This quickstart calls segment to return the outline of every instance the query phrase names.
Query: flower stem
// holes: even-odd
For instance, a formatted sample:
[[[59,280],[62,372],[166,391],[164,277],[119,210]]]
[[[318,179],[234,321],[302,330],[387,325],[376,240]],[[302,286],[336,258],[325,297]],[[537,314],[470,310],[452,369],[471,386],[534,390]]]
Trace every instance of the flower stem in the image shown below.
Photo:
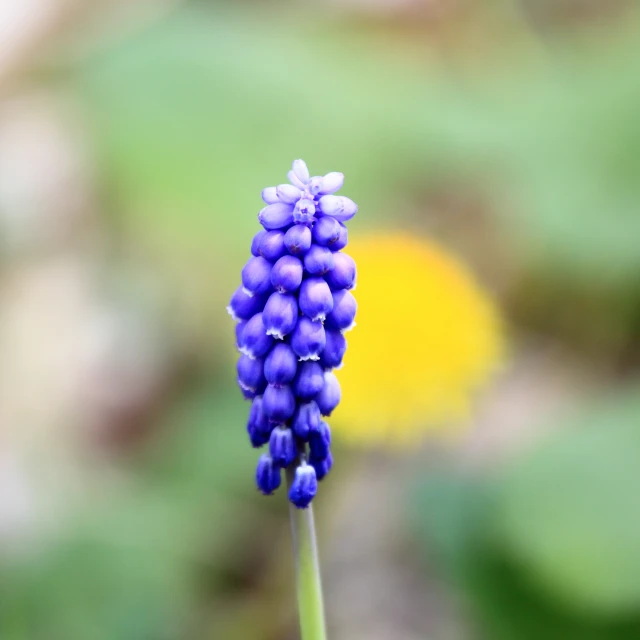
[[[298,605],[301,634],[301,640],[326,640],[323,599],[312,505],[305,509],[299,509],[290,503],[290,514],[295,567]],[[287,472],[287,483],[290,488],[296,469],[289,468]]]

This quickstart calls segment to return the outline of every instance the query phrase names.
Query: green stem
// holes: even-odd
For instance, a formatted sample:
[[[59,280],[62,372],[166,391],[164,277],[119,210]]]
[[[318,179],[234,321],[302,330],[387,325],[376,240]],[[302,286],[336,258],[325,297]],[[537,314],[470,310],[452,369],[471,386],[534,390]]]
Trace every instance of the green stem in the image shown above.
[[[298,604],[301,633],[301,640],[326,640],[323,599],[312,505],[305,509],[298,509],[290,503],[290,512],[296,579]],[[287,483],[290,488],[296,469],[289,468],[287,472]]]

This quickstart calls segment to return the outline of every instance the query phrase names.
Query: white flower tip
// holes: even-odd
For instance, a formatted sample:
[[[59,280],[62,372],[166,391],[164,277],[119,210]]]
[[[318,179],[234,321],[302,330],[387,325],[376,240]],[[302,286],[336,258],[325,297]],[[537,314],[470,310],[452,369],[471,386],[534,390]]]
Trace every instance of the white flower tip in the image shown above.
[[[238,317],[237,317],[232,308],[229,304],[226,308],[226,309],[228,313],[232,318],[235,322],[239,322],[242,320]]]
[[[252,297],[254,296],[254,292],[252,292],[245,287],[243,285],[242,289],[243,293],[245,293],[248,297]]]
[[[284,334],[277,330],[278,329],[272,328],[274,329],[269,329],[266,331],[266,335],[273,336],[275,339],[282,340],[284,339]]]

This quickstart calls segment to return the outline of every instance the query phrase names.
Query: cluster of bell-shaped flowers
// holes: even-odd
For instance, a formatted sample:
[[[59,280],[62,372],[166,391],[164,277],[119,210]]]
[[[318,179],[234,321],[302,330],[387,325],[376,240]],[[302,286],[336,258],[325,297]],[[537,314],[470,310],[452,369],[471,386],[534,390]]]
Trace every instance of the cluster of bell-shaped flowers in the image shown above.
[[[346,247],[348,235],[345,223],[357,213],[357,205],[347,197],[332,195],[342,187],[344,176],[334,171],[324,176],[310,177],[306,164],[297,159],[288,175],[290,183],[264,189],[261,196],[266,205],[257,216],[263,228],[253,239],[250,259],[242,270],[242,284],[233,294],[228,310],[236,322],[236,343],[241,355],[237,365],[238,383],[244,396],[252,402],[247,428],[251,444],[257,448],[268,444],[268,451],[259,458],[255,482],[262,493],[270,495],[281,485],[282,469],[295,469],[289,489],[289,500],[299,508],[307,508],[317,491],[318,481],[326,476],[333,464],[330,447],[332,431],[322,417],[328,417],[340,402],[341,389],[333,370],[340,367],[347,346],[344,333],[353,327],[357,304],[351,292],[356,282],[356,267],[352,258],[341,251]]]

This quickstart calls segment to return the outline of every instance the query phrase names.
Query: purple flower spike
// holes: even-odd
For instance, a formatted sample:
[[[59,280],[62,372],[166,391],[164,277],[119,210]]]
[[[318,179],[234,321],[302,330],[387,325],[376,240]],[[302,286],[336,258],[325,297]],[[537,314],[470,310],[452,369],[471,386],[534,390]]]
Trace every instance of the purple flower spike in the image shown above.
[[[297,224],[293,226],[286,232],[284,242],[286,249],[293,255],[303,255],[308,251],[312,243],[312,232],[306,225]]]
[[[270,453],[274,463],[281,467],[286,467],[292,463],[295,459],[297,454],[297,449],[294,437],[291,429],[283,426],[274,427],[270,437],[269,446]]]
[[[335,264],[334,255],[327,247],[316,245],[312,245],[310,249],[304,257],[304,265],[306,270],[313,275],[323,275],[333,269]]]
[[[341,225],[336,219],[329,216],[326,216],[319,219],[313,227],[313,240],[316,244],[333,249],[333,245],[339,241],[341,234]]]
[[[292,428],[295,435],[302,440],[308,440],[310,432],[317,431],[320,429],[321,418],[320,411],[317,404],[313,401],[300,404],[294,416],[292,423]]]
[[[275,385],[281,385],[291,383],[296,375],[298,367],[298,358],[289,345],[284,343],[280,343],[275,345],[267,357],[264,366],[264,375],[268,383]]]
[[[315,399],[323,416],[330,416],[333,411],[339,404],[341,397],[341,391],[339,383],[335,375],[330,372],[325,372],[324,377],[324,387]]]
[[[267,205],[274,204],[280,202],[277,192],[277,187],[269,187],[262,190],[261,196],[263,200]]]
[[[321,321],[313,321],[307,317],[302,316],[299,320],[292,334],[291,345],[294,351],[301,361],[312,360],[318,360],[326,342],[325,331]]]
[[[315,220],[314,216],[316,209],[314,202],[312,200],[302,199],[296,203],[293,215],[293,220],[297,223],[310,224]]]
[[[260,243],[262,239],[267,232],[267,231],[263,229],[257,232],[252,241],[251,247],[251,251],[252,255],[258,257],[260,254],[259,249]]]
[[[301,182],[306,185],[310,178],[310,174],[306,164],[303,160],[299,159],[292,162],[292,169],[295,174],[300,181]]]
[[[294,295],[275,292],[270,296],[265,306],[262,318],[266,334],[280,340],[293,331],[298,320],[298,304]]]
[[[258,217],[259,221],[265,229],[270,230],[279,229],[287,226],[293,222],[293,206],[288,204],[278,202],[265,207],[259,212]]]
[[[243,290],[243,287],[239,287],[234,293],[227,309],[228,312],[236,322],[249,319],[254,315],[262,310],[265,300],[264,296],[258,295],[250,295]]]
[[[322,179],[320,189],[318,192],[321,195],[325,195],[332,194],[342,188],[344,181],[344,175],[339,172],[332,172],[325,175]]]
[[[345,332],[349,330],[355,325],[354,321],[357,309],[357,303],[350,291],[344,289],[333,292],[333,308],[326,318],[325,326],[329,329],[336,329]]]
[[[312,454],[309,458],[308,463],[315,469],[316,473],[317,480],[320,481],[328,474],[331,469],[333,465],[333,458],[331,452],[324,458],[321,459],[315,458]]]
[[[239,350],[244,354],[252,358],[264,358],[270,350],[273,344],[273,338],[266,334],[266,329],[263,323],[263,313],[258,313],[251,318],[247,323],[242,334],[242,343]]]
[[[276,189],[277,196],[280,202],[288,204],[295,204],[302,196],[302,191],[298,187],[288,184],[280,184]]]
[[[330,272],[326,274],[325,279],[332,290],[345,289],[354,289],[356,282],[356,266],[354,261],[351,257],[344,253],[339,252],[334,254],[334,268]]]
[[[245,292],[249,295],[263,294],[269,291],[271,284],[270,280],[271,264],[261,256],[257,257],[252,257],[247,263],[242,271],[242,282]]]
[[[343,196],[326,195],[319,198],[319,206],[322,213],[333,217],[342,222],[345,222],[354,217],[358,210],[357,206],[353,201],[348,198]]]
[[[312,399],[321,391],[324,386],[324,372],[322,367],[318,362],[310,361],[299,363],[298,372],[293,385],[294,392],[297,398],[302,401],[308,401]]]
[[[323,421],[321,421],[318,429],[310,432],[309,437],[309,444],[311,456],[317,459],[322,459],[327,457],[330,453],[331,435],[330,429],[327,423]]]
[[[238,383],[242,390],[251,391],[255,393],[262,393],[266,386],[266,380],[263,372],[264,360],[257,358],[251,358],[246,355],[242,355],[238,361],[237,368]]]
[[[303,266],[301,261],[293,256],[287,255],[280,258],[275,264],[270,275],[271,285],[278,291],[282,293],[287,292],[294,292],[300,287],[303,276]]]
[[[272,495],[279,487],[281,483],[281,470],[279,466],[275,464],[271,457],[267,454],[263,454],[259,460],[256,471],[256,484],[258,489],[265,495]]]
[[[325,329],[326,341],[326,345],[320,357],[320,365],[326,369],[340,368],[347,346],[346,340],[343,334],[339,330]]]
[[[236,323],[236,344],[242,355],[237,364],[237,380],[245,398],[252,400],[247,429],[251,444],[256,448],[269,444],[269,453],[261,456],[256,469],[256,485],[263,494],[270,495],[280,486],[282,468],[296,468],[289,492],[289,500],[298,508],[307,508],[317,492],[318,481],[325,477],[333,465],[330,427],[321,419],[333,411],[340,402],[341,390],[333,371],[341,367],[347,345],[344,333],[354,326],[357,302],[349,290],[355,288],[356,270],[354,260],[341,252],[348,244],[347,222],[359,209],[351,199],[334,194],[344,185],[344,175],[338,171],[312,177],[304,161],[296,159],[287,175],[289,182],[261,191],[265,205],[257,216],[263,228],[255,235],[251,244],[252,256],[242,271],[242,285],[233,294],[228,309]]]
[[[280,230],[272,230],[265,233],[260,242],[259,249],[259,254],[268,261],[272,263],[276,261],[287,252],[284,243],[284,232]]]
[[[310,465],[303,463],[301,466],[297,467],[294,478],[289,491],[289,500],[298,508],[304,509],[308,507],[317,492],[317,479],[315,469]]]
[[[299,301],[300,311],[312,320],[319,320],[324,321],[327,315],[333,308],[333,298],[328,284],[321,278],[309,278],[303,282],[300,288]]]
[[[270,422],[278,424],[284,423],[292,417],[295,411],[296,403],[292,390],[289,386],[282,386],[268,385],[263,396],[263,410]]]

